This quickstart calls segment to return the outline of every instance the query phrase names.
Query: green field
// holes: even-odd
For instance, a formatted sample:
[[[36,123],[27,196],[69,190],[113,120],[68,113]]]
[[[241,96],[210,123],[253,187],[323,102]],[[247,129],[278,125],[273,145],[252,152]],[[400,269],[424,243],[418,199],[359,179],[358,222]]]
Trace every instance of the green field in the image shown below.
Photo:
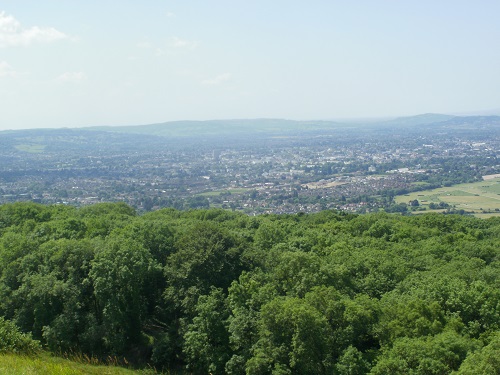
[[[220,196],[220,195],[225,193],[238,194],[242,194],[251,189],[248,188],[232,188],[228,189],[218,190],[196,194],[199,196],[203,196],[207,197],[214,196]]]
[[[18,150],[30,153],[40,153],[44,152],[46,145],[38,144],[19,144],[14,147]]]
[[[489,180],[463,184],[429,190],[420,191],[395,197],[396,203],[408,203],[409,201],[417,199],[421,207],[429,210],[429,204],[444,202],[458,210],[462,209],[466,211],[473,212],[478,216],[483,217],[500,216],[500,186],[500,178],[495,178]]]

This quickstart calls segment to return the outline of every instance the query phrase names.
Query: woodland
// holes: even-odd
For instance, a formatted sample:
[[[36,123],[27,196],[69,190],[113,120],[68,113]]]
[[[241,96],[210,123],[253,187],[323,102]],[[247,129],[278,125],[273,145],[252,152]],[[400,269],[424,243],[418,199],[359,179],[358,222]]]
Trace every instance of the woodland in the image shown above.
[[[500,218],[479,219],[469,216],[434,214],[407,216],[384,213],[357,215],[331,210],[310,214],[266,215],[252,216],[220,209],[180,211],[168,208],[140,215],[124,203],[103,203],[80,208],[22,202],[0,205],[0,351],[31,354],[44,350],[62,356],[77,352],[96,359],[114,356],[137,368],[151,368],[173,374],[374,374],[500,374]]]

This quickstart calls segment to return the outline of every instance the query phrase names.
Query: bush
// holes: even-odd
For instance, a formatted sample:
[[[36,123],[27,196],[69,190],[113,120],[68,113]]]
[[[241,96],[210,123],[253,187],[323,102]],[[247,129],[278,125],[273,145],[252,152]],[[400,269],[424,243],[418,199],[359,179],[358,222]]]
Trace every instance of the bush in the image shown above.
[[[32,339],[30,335],[21,333],[15,324],[0,317],[0,353],[34,354],[40,351],[41,347],[39,342]]]

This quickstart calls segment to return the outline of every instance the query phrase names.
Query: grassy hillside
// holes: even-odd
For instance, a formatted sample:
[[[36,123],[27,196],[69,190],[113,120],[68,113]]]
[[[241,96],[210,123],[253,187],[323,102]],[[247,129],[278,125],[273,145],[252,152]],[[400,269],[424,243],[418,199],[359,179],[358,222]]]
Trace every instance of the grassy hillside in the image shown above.
[[[90,364],[79,361],[73,361],[52,356],[45,354],[38,356],[24,356],[13,354],[0,354],[0,374],[5,375],[90,375],[148,375],[157,373],[153,370],[139,370],[135,371],[116,366],[107,366]]]

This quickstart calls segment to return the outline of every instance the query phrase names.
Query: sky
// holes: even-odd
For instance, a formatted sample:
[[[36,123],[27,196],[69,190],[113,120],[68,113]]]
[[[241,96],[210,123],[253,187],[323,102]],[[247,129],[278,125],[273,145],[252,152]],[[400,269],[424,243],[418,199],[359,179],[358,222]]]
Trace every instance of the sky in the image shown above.
[[[178,120],[196,120],[258,118],[279,118],[305,120],[392,117],[430,113],[454,114],[500,112],[500,1],[495,0],[218,0],[0,0],[0,129],[76,127],[103,125],[136,125]]]

